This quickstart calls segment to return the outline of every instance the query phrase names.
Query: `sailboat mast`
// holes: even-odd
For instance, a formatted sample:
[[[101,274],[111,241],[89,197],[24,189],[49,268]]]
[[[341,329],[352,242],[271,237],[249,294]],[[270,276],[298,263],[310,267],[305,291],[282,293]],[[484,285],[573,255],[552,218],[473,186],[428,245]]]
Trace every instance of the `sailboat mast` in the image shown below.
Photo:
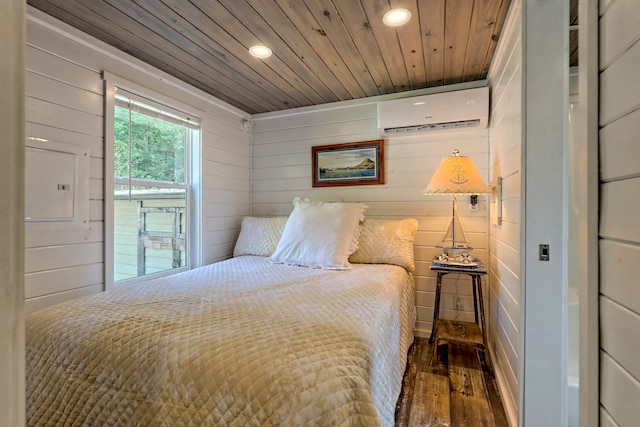
[[[452,248],[456,248],[456,226],[455,222],[456,212],[456,197],[454,194],[453,198],[452,207],[452,242],[451,244]]]

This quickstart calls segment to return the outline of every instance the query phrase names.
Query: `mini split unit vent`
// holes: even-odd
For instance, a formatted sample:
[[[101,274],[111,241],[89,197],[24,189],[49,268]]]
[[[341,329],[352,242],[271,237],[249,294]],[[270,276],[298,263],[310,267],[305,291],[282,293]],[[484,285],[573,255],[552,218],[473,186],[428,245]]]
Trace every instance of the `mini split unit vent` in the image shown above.
[[[488,122],[489,102],[489,87],[478,88],[391,100],[378,103],[378,125],[381,136],[398,136],[416,133],[454,129],[478,129],[485,128]]]

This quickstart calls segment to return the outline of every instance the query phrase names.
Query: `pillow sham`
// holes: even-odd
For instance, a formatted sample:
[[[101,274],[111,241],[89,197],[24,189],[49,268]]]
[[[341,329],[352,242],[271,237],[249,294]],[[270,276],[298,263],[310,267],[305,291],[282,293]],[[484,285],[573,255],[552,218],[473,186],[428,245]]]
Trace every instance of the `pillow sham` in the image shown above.
[[[418,225],[418,220],[411,218],[396,220],[368,218],[364,220],[359,238],[358,249],[349,257],[349,261],[353,263],[393,264],[403,267],[410,272],[415,271],[414,252],[413,244]]]
[[[233,253],[234,257],[245,255],[250,255],[263,256],[267,257],[273,254],[277,246],[285,226],[287,220],[287,216],[267,217],[254,217],[248,216],[243,218],[240,233],[235,245]]]
[[[336,203],[313,201],[296,197],[293,201],[294,208],[287,221],[276,249],[273,255],[266,260],[270,262],[304,266],[308,267],[338,270],[343,270],[351,268],[348,258],[357,248],[360,231],[360,222],[364,220],[364,212],[368,207],[361,203]]]

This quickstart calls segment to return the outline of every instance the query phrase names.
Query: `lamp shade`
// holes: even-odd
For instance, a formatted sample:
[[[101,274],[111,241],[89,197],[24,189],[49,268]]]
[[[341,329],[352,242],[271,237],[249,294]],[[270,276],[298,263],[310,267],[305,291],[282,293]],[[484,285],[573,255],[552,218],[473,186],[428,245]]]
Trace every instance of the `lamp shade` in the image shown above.
[[[443,159],[424,191],[423,195],[469,195],[490,194],[490,191],[468,156],[460,156],[458,150],[454,150],[453,155]]]

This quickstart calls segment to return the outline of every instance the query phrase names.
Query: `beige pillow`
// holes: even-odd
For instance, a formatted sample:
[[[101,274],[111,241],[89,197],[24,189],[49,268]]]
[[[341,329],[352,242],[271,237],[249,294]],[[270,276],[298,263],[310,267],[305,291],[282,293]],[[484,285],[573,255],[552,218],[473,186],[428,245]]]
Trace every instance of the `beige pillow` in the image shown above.
[[[357,240],[360,233],[360,224],[364,217],[364,212],[368,206],[361,203],[335,203],[312,201],[305,199],[295,198],[293,202],[294,208],[288,219],[275,252],[267,261],[277,263],[327,269],[340,270],[351,269],[348,258],[357,248]]]
[[[243,218],[240,233],[234,249],[233,256],[252,255],[268,257],[272,255],[276,248],[287,220],[287,216],[267,217],[254,217],[248,216]]]
[[[351,263],[364,263],[393,264],[403,267],[411,272],[415,269],[413,246],[415,236],[418,226],[418,221],[412,218],[399,220],[379,219],[372,219],[368,218],[363,222],[358,244],[358,249],[348,258]]]

